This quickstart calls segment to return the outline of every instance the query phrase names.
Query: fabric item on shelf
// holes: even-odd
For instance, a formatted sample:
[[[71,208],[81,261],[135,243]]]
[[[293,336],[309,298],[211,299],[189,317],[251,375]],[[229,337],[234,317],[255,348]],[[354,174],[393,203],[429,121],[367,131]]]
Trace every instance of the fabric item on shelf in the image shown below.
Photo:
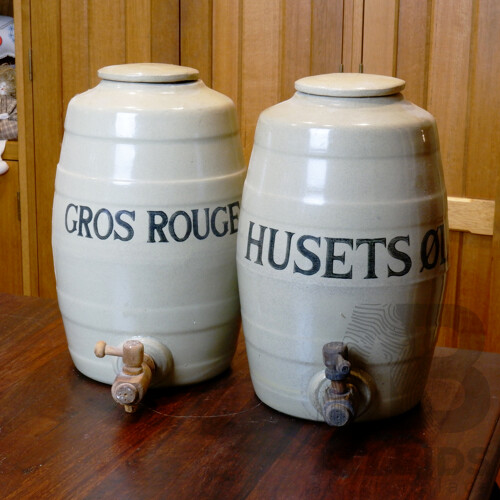
[[[14,18],[7,16],[0,16],[0,59],[7,57],[15,58],[15,47],[14,24]]]
[[[0,139],[5,140],[13,140],[17,139],[18,135],[17,108],[17,100],[11,96],[5,95],[0,95]]]

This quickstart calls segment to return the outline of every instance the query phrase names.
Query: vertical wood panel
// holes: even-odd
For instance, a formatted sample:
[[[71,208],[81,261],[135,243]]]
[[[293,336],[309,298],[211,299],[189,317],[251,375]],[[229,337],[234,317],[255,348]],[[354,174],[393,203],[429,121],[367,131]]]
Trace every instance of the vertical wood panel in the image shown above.
[[[38,258],[36,218],[36,173],[34,161],[33,100],[33,88],[29,77],[30,73],[29,64],[29,51],[31,47],[31,11],[29,3],[21,0],[14,0],[14,16],[16,41],[15,45],[16,55],[16,87],[18,118],[19,170],[21,217],[22,261],[23,271],[22,275],[23,283],[23,293],[27,295],[38,295]]]
[[[360,66],[362,59],[363,33],[363,4],[363,0],[344,0],[343,21],[344,25],[343,30],[343,72],[359,72]]]
[[[99,81],[97,74],[98,69],[107,65],[122,64],[126,62],[125,23],[125,5],[124,0],[89,0],[89,60],[90,82],[91,87],[95,86]]]
[[[245,158],[247,163],[250,157],[257,120],[261,111],[279,101],[280,85],[280,43],[281,9],[279,0],[243,0],[242,55],[242,139]]]
[[[429,42],[431,11],[430,0],[421,1],[407,0],[399,0],[399,15],[397,61],[397,76],[405,80],[406,84],[404,94],[407,99],[421,107],[425,107],[427,103],[427,84],[429,64]]]
[[[500,4],[486,1],[475,3],[471,19],[472,28],[469,97],[466,136],[466,147],[464,167],[465,187],[465,196],[487,198],[494,198],[498,171],[499,145],[500,139],[498,110],[500,106],[500,94],[494,90],[497,85],[497,77],[490,69],[500,64],[500,35],[498,29],[498,19],[500,19]],[[474,333],[470,331],[467,316],[460,316],[458,324],[459,335],[463,338],[459,346],[482,349],[486,340],[484,336],[488,327],[489,301],[496,297],[489,297],[490,290],[492,251],[490,237],[464,234],[463,239],[461,275],[460,286],[457,293],[460,304],[477,315],[484,326],[484,332]],[[495,335],[490,326],[490,334]]]
[[[59,0],[47,0],[43,2],[31,2],[33,58],[33,100],[36,104],[34,108],[34,128],[35,134],[34,151],[36,174],[36,192],[37,222],[39,278],[39,292],[41,296],[55,297],[55,281],[51,245],[51,219],[55,172],[59,156],[63,130],[62,91],[60,12]]]
[[[212,0],[181,0],[180,7],[180,60],[182,65],[192,67],[199,70],[201,78],[207,86],[212,86]]]
[[[465,134],[467,118],[469,60],[471,37],[472,0],[437,0],[433,5],[433,18],[429,75],[429,88],[427,108],[437,119],[440,135],[441,151],[448,195],[455,196],[463,196],[463,172],[465,145]]]
[[[363,67],[365,73],[381,74],[392,76],[396,74],[396,62],[397,44],[398,0],[365,0],[364,17],[363,48]]]
[[[340,66],[342,62],[342,54],[343,18],[344,14],[342,1],[331,2],[330,0],[313,0],[312,4],[311,39],[311,75],[331,73],[340,71]]]
[[[180,23],[179,0],[151,0],[151,10],[152,14],[151,25],[151,53],[152,61],[174,64],[179,64],[180,58]]]
[[[17,195],[19,191],[19,175],[18,162],[12,162],[8,161],[9,169],[7,172],[0,176],[0,199],[1,203],[0,218],[0,267],[1,271],[0,292],[16,294],[22,294],[23,290],[21,245],[21,226],[18,217],[18,204]]]
[[[497,178],[500,171],[498,164],[500,157],[500,96],[498,79],[500,72],[500,2],[496,0],[483,0],[478,3],[477,21],[474,25],[475,29],[475,34],[472,45],[474,50],[472,64],[470,94],[470,112],[468,118],[467,149],[466,162],[466,184],[465,195],[472,198],[495,199]]]
[[[294,94],[295,90],[294,84],[296,80],[310,74],[311,42],[311,0],[305,0],[298,2],[291,0],[284,0],[283,4],[282,23],[283,27],[281,31],[282,40],[281,43],[282,48],[281,61],[282,66],[281,75],[281,81],[280,100],[285,100],[289,98]]]
[[[152,49],[151,42],[151,25],[152,21],[151,0],[126,0],[125,7],[126,31],[125,35],[126,45],[126,62],[130,63],[151,62],[151,53]]]
[[[464,194],[463,188],[464,180],[463,172],[465,155],[465,138],[467,117],[469,61],[471,34],[472,0],[437,0],[432,6],[431,35],[427,108],[436,118],[439,130],[442,161],[448,195],[459,196]],[[461,342],[460,317],[463,316],[460,309],[465,305],[460,301],[459,290],[463,281],[462,256],[463,234],[452,234],[450,240],[450,265],[445,299],[449,304],[456,305],[455,317],[453,325],[454,345],[457,346]]]
[[[491,272],[491,237],[469,234],[463,234],[462,253],[456,300],[460,307],[456,325],[458,340],[458,347],[477,350],[484,350],[488,325],[488,313],[489,287]],[[483,326],[483,330],[471,329],[478,322],[472,316],[477,317]]]
[[[227,0],[213,0],[213,54],[212,87],[216,90],[226,95],[232,99],[240,117],[241,111],[241,72],[242,68],[241,61],[241,1]]]
[[[500,181],[497,177],[497,187],[495,209],[494,233],[492,241],[492,262],[489,300],[488,331],[488,336],[485,345],[485,350],[491,351],[500,352],[500,308],[499,304],[500,300]]]
[[[62,62],[61,61],[62,77],[63,115],[65,114],[69,100],[77,94],[87,90],[90,84],[89,77],[88,2],[87,0],[64,0],[61,4],[61,46]]]

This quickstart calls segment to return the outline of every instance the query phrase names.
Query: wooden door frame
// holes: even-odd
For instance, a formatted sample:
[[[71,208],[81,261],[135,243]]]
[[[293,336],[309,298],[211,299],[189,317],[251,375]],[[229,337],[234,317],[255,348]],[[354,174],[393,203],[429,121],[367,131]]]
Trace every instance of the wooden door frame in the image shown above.
[[[14,15],[16,42],[15,48],[16,54],[16,83],[17,89],[19,172],[20,192],[21,227],[23,282],[23,294],[28,295],[38,295],[38,262],[36,212],[36,190],[34,156],[33,103],[33,91],[31,65],[31,0],[14,0]]]

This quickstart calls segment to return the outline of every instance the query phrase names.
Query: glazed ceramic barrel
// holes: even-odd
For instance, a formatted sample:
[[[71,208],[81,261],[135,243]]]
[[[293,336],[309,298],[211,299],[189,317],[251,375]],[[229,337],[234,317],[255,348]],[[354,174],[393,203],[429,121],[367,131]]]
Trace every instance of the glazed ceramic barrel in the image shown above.
[[[323,345],[338,342],[348,347],[352,384],[361,400],[355,417],[359,420],[393,416],[414,406],[421,399],[434,349],[447,264],[447,208],[435,119],[427,112],[405,100],[401,92],[405,82],[396,78],[362,74],[329,74],[298,79],[294,97],[264,111],[259,117],[248,173],[244,187],[237,248],[238,275],[243,325],[252,380],[256,393],[267,405],[291,415],[314,420],[325,419],[318,406],[318,390],[331,382],[324,377]]]
[[[86,375],[102,382],[112,383],[116,370],[114,358],[96,359],[93,346],[100,340],[118,346],[130,338],[144,340],[146,353],[149,345],[162,346],[173,360],[173,370],[154,380],[159,385],[192,383],[211,377],[227,368],[234,352],[240,321],[235,258],[241,192],[245,173],[234,105],[230,99],[206,87],[193,68],[151,63],[110,66],[99,70],[100,83],[94,88],[73,98],[68,106],[63,143],[57,171],[53,213],[53,248],[58,298],[71,355],[77,368]]]

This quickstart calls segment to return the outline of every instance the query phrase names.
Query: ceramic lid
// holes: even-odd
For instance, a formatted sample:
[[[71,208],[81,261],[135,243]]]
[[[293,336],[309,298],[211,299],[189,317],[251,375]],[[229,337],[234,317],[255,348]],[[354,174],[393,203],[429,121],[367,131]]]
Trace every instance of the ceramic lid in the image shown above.
[[[401,91],[405,86],[405,81],[397,78],[387,76],[358,73],[333,73],[306,77],[295,81],[295,89],[304,93],[315,95],[337,97],[364,97],[385,96],[395,94]]]
[[[154,63],[136,63],[130,64],[115,65],[104,67],[98,70],[98,76],[102,79],[116,81],[142,83],[169,83],[198,80],[199,76],[199,71],[193,68],[170,64]]]

